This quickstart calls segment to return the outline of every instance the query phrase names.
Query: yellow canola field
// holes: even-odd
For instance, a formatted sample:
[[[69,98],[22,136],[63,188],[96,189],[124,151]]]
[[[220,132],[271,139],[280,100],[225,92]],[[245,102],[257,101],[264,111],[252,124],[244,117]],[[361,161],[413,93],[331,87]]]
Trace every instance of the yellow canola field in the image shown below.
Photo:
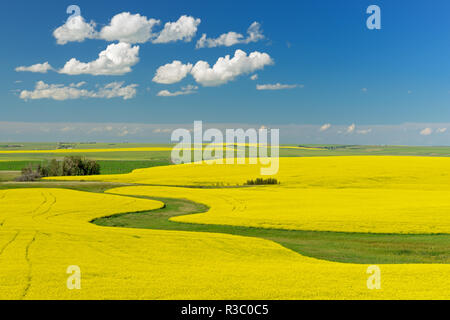
[[[366,265],[345,264],[322,261],[301,256],[270,241],[259,239],[217,234],[100,227],[89,223],[93,218],[130,211],[148,210],[162,207],[160,202],[119,196],[58,189],[14,189],[0,191],[0,299],[303,299],[355,299],[382,299],[387,298],[420,299],[449,298],[448,289],[450,285],[450,265],[381,265],[382,290],[369,290],[366,286]],[[78,265],[81,270],[81,290],[69,290],[66,285],[68,275],[66,271],[69,265]]]
[[[205,213],[172,217],[171,221],[204,224],[231,225],[281,229],[322,231],[420,234],[429,233],[450,233],[450,191],[391,190],[383,189],[310,189],[275,186],[263,186],[244,188],[207,189],[197,188],[154,187],[127,187],[114,189],[107,191],[118,194],[184,198],[208,205],[211,209]]]
[[[340,156],[338,157],[302,157],[280,158],[279,171],[274,177],[280,180],[282,186],[309,188],[366,188],[434,190],[450,190],[450,158],[430,157],[373,156]],[[75,177],[51,177],[50,180],[97,180],[159,185],[190,186],[213,186],[217,184],[234,185],[242,185],[249,179],[261,177],[260,172],[261,165],[214,165],[209,161],[202,164],[186,164],[174,166],[166,166],[135,170],[130,174]]]
[[[273,228],[308,230],[385,233],[450,233],[450,158],[362,156],[350,157],[280,158],[280,170],[277,176],[282,185],[239,188],[195,189],[191,188],[168,189],[161,187],[145,190],[146,195],[177,197],[182,197],[206,204],[213,208],[207,213],[173,218],[172,220],[195,223],[236,225]],[[100,180],[158,185],[204,185],[209,186],[222,183],[236,185],[259,176],[259,165],[225,165],[187,164],[176,166],[160,167],[136,170],[129,174],[118,175],[82,177],[86,180]],[[129,192],[140,192],[138,188]],[[80,177],[70,177],[74,181]]]

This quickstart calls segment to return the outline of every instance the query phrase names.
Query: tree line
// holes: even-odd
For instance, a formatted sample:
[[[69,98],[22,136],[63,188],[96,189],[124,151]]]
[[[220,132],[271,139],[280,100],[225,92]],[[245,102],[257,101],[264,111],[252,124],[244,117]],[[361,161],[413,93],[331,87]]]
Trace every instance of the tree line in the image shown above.
[[[34,181],[43,177],[62,176],[75,176],[98,175],[100,174],[100,165],[96,162],[97,161],[75,156],[69,156],[71,157],[66,157],[62,160],[53,159],[45,163],[40,164],[36,167],[34,167],[30,164],[26,167],[22,169],[22,175],[15,180],[20,181]]]

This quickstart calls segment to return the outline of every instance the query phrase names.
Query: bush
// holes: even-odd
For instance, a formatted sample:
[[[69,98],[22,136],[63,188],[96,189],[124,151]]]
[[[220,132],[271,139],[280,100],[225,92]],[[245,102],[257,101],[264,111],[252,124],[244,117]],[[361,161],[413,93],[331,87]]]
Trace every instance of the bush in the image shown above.
[[[273,178],[268,178],[266,179],[262,178],[258,178],[254,180],[248,180],[246,183],[246,185],[273,185],[280,184],[277,179]]]
[[[40,174],[36,171],[34,171],[32,166],[30,163],[29,165],[21,170],[22,175],[16,178],[15,181],[22,182],[36,181],[37,180],[41,178]]]
[[[42,177],[63,176],[75,176],[96,175],[100,174],[100,165],[96,161],[83,158],[79,157],[71,156],[73,157],[66,157],[61,161],[54,159],[49,162],[45,164],[39,164],[36,170],[30,165],[22,169],[22,176],[21,176],[15,180],[19,181],[33,181],[38,179]]]

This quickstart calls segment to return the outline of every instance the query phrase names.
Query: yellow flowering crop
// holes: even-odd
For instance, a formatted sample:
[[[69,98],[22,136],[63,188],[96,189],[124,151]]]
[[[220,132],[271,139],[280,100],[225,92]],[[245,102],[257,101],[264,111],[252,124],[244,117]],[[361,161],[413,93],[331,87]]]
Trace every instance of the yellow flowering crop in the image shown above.
[[[280,158],[280,170],[277,176],[282,185],[238,188],[201,189],[183,188],[174,189],[160,188],[146,189],[151,195],[181,197],[210,205],[212,209],[208,213],[172,218],[177,221],[197,223],[237,225],[273,228],[308,230],[386,233],[450,233],[450,158],[362,156],[346,157]],[[209,186],[219,184],[242,185],[245,181],[259,176],[259,165],[227,165],[187,164],[183,165],[134,170],[131,174],[86,177],[86,180],[101,180],[159,185],[204,185]],[[129,192],[139,192],[137,188]],[[79,177],[70,177],[75,180]]]
[[[393,189],[450,190],[450,158],[438,157],[371,156],[343,156],[341,157],[302,157],[280,158],[279,173],[273,177],[279,179],[283,186],[294,186],[308,188],[370,188]],[[249,179],[260,177],[260,165],[210,165],[211,161],[201,164],[188,164],[173,166],[167,166],[144,169],[138,169],[129,174],[82,177],[83,180],[93,180],[112,181],[160,185],[174,185],[178,186],[195,185],[201,185],[212,186],[218,184],[241,185]],[[64,180],[79,180],[79,177],[52,177],[49,179]]]
[[[53,189],[16,189],[0,191],[0,299],[303,299],[321,299],[448,298],[450,265],[381,265],[382,277],[382,290],[369,290],[366,286],[367,274],[365,265],[335,263],[304,257],[267,240],[218,234],[101,227],[88,223],[92,218],[129,211],[150,210],[161,206],[161,202],[112,195]],[[69,265],[79,266],[81,271],[81,289],[69,290],[66,285],[67,277],[66,270]]]
[[[211,189],[164,187],[128,187],[109,190],[114,193],[162,197],[185,198],[208,205],[211,209],[205,213],[174,217],[173,221],[193,223],[244,226],[284,229],[352,232],[391,233],[450,233],[450,202],[449,191],[433,191],[373,189],[309,189],[293,187],[271,186],[260,186],[256,187]]]

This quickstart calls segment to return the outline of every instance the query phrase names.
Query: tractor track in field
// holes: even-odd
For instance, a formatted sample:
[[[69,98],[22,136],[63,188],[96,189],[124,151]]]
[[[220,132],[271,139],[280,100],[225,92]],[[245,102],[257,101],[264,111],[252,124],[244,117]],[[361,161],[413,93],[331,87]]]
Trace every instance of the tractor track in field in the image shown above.
[[[16,231],[15,235],[12,238],[12,239],[7,242],[0,250],[0,257],[7,248],[10,245],[15,241],[17,237],[20,233],[20,231]]]
[[[32,277],[32,263],[29,254],[31,245],[35,242],[38,231],[36,231],[33,236],[33,237],[27,245],[25,251],[25,259],[28,265],[28,272],[26,280],[27,282],[21,297],[21,299],[24,299],[28,293],[29,289],[31,285]]]
[[[44,199],[36,208],[31,211],[32,216],[34,217],[35,216],[35,212],[36,214],[40,209],[41,208],[47,203],[48,199],[44,192],[41,192],[41,195]],[[38,213],[37,215],[39,215]]]
[[[47,196],[45,201],[46,202],[42,204],[39,209],[43,207],[44,205],[44,204],[49,203],[49,204],[47,208],[43,211],[39,213],[37,213],[33,215],[33,219],[36,220],[37,217],[42,216],[49,212],[51,212],[50,211],[56,202],[56,197],[51,193],[49,193],[49,196],[53,198],[50,203],[49,202]],[[34,211],[37,212],[38,210]]]

